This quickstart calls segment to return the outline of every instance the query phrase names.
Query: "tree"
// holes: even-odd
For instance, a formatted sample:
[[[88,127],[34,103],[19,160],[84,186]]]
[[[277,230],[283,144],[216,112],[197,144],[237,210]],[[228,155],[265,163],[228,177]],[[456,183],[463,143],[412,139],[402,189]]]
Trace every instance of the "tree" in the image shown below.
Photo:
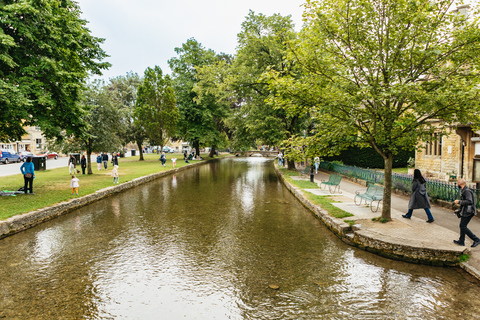
[[[168,75],[164,76],[160,67],[156,66],[153,69],[148,67],[145,71],[142,83],[138,89],[135,111],[134,113],[136,125],[143,128],[151,144],[156,145],[165,146],[168,141],[174,134],[178,120],[178,111],[171,79]]]
[[[174,82],[174,87],[179,111],[178,136],[185,140],[190,142],[198,155],[200,155],[199,146],[207,143],[214,144],[221,140],[223,133],[219,131],[218,122],[223,117],[222,113],[224,109],[217,102],[214,96],[210,94],[203,96],[200,100],[194,88],[198,81],[197,74],[197,69],[207,65],[212,65],[218,59],[214,51],[205,49],[202,45],[192,38],[190,39],[180,47],[174,48],[179,57],[173,58],[169,60],[169,65],[173,72]]]
[[[85,150],[87,154],[87,173],[92,175],[91,162],[91,154],[95,152],[108,151],[115,151],[119,149],[121,145],[121,141],[119,131],[119,124],[122,118],[121,110],[115,105],[113,91],[102,81],[98,80],[88,86],[84,92],[82,102],[82,108],[83,112],[79,115],[82,121],[85,125],[73,136],[68,137],[65,141],[60,140],[59,143],[63,143],[63,151],[66,153],[81,150]]]
[[[389,0],[384,1],[366,0],[326,0],[321,2],[307,1],[306,24],[297,41],[291,44],[291,50],[286,61],[295,64],[299,71],[295,74],[281,77],[275,84],[276,88],[283,91],[278,100],[290,114],[312,113],[315,124],[310,138],[297,137],[297,142],[324,154],[338,151],[349,145],[365,146],[370,145],[381,155],[385,163],[385,176],[382,218],[390,221],[392,161],[399,149],[415,145],[420,139],[425,139],[435,130],[442,130],[457,123],[478,122],[478,74],[477,70],[480,34],[477,16],[466,17],[450,10],[455,2],[448,0],[429,1]],[[433,127],[432,120],[443,119],[443,126]]]
[[[250,11],[242,25],[242,30],[238,35],[238,41],[237,54],[233,64],[229,81],[229,90],[235,93],[239,98],[243,99],[241,108],[235,112],[230,123],[234,125],[235,138],[240,145],[248,145],[250,141],[255,141],[272,146],[278,146],[292,135],[302,131],[305,127],[308,117],[295,114],[288,113],[282,108],[276,108],[274,104],[269,103],[268,99],[274,92],[274,88],[269,86],[269,79],[264,76],[268,71],[276,72],[277,78],[288,72],[291,65],[284,63],[284,57],[287,52],[287,43],[295,38],[296,36],[290,16],[284,17],[277,14],[271,16],[267,16]],[[288,166],[293,166],[291,161]]]
[[[78,116],[81,112],[79,102],[86,78],[91,73],[100,75],[102,70],[109,67],[109,63],[101,62],[107,55],[99,46],[104,40],[92,36],[86,26],[86,21],[80,19],[80,8],[76,2],[69,0],[56,1],[52,0],[38,1],[28,1],[4,0],[0,9],[0,140],[19,140],[25,132],[23,126],[40,126],[46,138],[59,137],[64,130],[70,133],[80,130],[83,126],[82,119]]]

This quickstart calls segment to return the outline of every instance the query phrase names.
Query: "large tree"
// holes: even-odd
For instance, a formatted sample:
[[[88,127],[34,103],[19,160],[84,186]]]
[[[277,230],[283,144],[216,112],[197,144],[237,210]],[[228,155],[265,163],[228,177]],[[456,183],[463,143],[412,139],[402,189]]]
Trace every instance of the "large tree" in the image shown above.
[[[391,179],[393,158],[401,148],[415,146],[420,139],[427,139],[434,130],[441,130],[453,124],[476,121],[474,114],[478,112],[478,63],[480,44],[480,32],[476,12],[468,17],[452,10],[455,1],[447,0],[381,0],[326,0],[321,2],[307,0],[305,18],[306,24],[297,42],[291,43],[291,50],[286,61],[296,65],[297,72],[289,77],[282,76],[274,82],[277,92],[278,102],[291,114],[310,112],[314,118],[315,124],[310,137],[297,139],[296,143],[326,154],[332,149],[339,150],[347,145],[372,146],[385,160],[385,175],[382,219],[391,220]],[[442,119],[443,126],[432,126],[432,121]]]
[[[158,145],[162,148],[174,134],[178,120],[178,110],[176,106],[176,101],[171,79],[168,75],[164,76],[160,67],[156,66],[153,69],[149,67],[145,70],[143,80],[138,89],[136,104],[134,115],[136,125],[143,128],[147,137],[152,145]],[[138,146],[141,150],[141,145]]]
[[[218,59],[214,51],[205,49],[201,44],[194,39],[190,39],[180,47],[174,48],[178,56],[169,60],[169,65],[173,72],[174,85],[179,113],[179,120],[177,134],[184,140],[190,142],[199,156],[199,150],[201,145],[212,144],[218,143],[223,134],[219,129],[218,122],[223,117],[222,113],[224,109],[218,103],[213,95],[208,94],[199,99],[199,94],[193,90],[199,80],[197,76],[198,72],[197,69],[207,65],[213,65]]]
[[[87,21],[80,19],[80,9],[76,1],[64,0],[60,1],[54,0],[35,1],[31,0],[3,0],[0,6],[0,140],[19,140],[24,133],[24,126],[33,125],[41,127],[46,137],[60,136],[61,131],[76,132],[83,126],[82,120],[79,116],[80,107],[78,103],[85,80],[91,73],[100,75],[102,70],[108,68],[109,64],[101,61],[107,56],[100,46],[103,40],[92,36],[86,26]]]

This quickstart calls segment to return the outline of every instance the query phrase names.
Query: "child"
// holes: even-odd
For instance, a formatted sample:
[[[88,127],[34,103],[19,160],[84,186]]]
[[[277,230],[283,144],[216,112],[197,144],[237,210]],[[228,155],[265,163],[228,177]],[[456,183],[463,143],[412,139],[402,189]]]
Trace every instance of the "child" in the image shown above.
[[[119,165],[114,165],[114,168],[112,170],[111,175],[113,178],[113,182],[115,185],[115,179],[117,182],[116,181],[117,185],[119,183],[118,166]]]
[[[72,175],[71,185],[72,189],[72,196],[75,192],[77,196],[78,195],[79,179],[74,175]]]
[[[176,160],[178,159],[175,158],[173,158],[171,159],[173,164],[173,168],[175,168],[176,164]]]

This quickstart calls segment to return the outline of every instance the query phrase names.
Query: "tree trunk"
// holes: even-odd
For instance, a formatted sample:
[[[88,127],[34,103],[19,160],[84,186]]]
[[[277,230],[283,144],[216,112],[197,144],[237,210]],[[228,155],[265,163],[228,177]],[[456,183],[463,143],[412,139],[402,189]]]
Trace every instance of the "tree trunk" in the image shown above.
[[[139,161],[143,161],[144,160],[143,155],[142,142],[141,144],[138,140],[137,142],[137,145],[139,149],[139,154],[140,156]]]
[[[193,144],[194,150],[195,148],[196,156],[200,156],[199,141],[194,141]]]
[[[287,162],[288,170],[295,170],[295,160],[293,160],[287,159]]]
[[[393,158],[393,154],[389,152],[384,160],[385,164],[384,175],[384,191],[383,200],[382,219],[387,219],[385,220],[391,221],[391,203],[392,181],[392,176]]]
[[[87,174],[93,174],[91,166],[91,155],[92,151],[89,149],[87,149]]]
[[[216,145],[212,145],[209,155],[209,157],[213,158],[215,155],[215,153]]]

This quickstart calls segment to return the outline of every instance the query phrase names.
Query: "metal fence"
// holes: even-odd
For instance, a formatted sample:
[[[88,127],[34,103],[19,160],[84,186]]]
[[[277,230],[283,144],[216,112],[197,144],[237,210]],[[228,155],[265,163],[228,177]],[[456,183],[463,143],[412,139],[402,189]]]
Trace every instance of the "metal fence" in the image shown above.
[[[350,177],[364,180],[369,183],[384,184],[384,174],[383,170],[376,169],[362,168],[353,166],[349,166],[334,162],[322,161],[324,162],[320,162],[320,168]],[[426,178],[426,186],[427,192],[431,199],[436,200],[438,199],[452,202],[456,199],[460,199],[460,193],[457,187],[456,183],[443,181],[430,178]],[[394,173],[392,173],[392,188],[410,192],[413,178],[413,175]],[[476,205],[478,209],[480,206],[480,190],[472,186],[468,186],[476,193]]]

